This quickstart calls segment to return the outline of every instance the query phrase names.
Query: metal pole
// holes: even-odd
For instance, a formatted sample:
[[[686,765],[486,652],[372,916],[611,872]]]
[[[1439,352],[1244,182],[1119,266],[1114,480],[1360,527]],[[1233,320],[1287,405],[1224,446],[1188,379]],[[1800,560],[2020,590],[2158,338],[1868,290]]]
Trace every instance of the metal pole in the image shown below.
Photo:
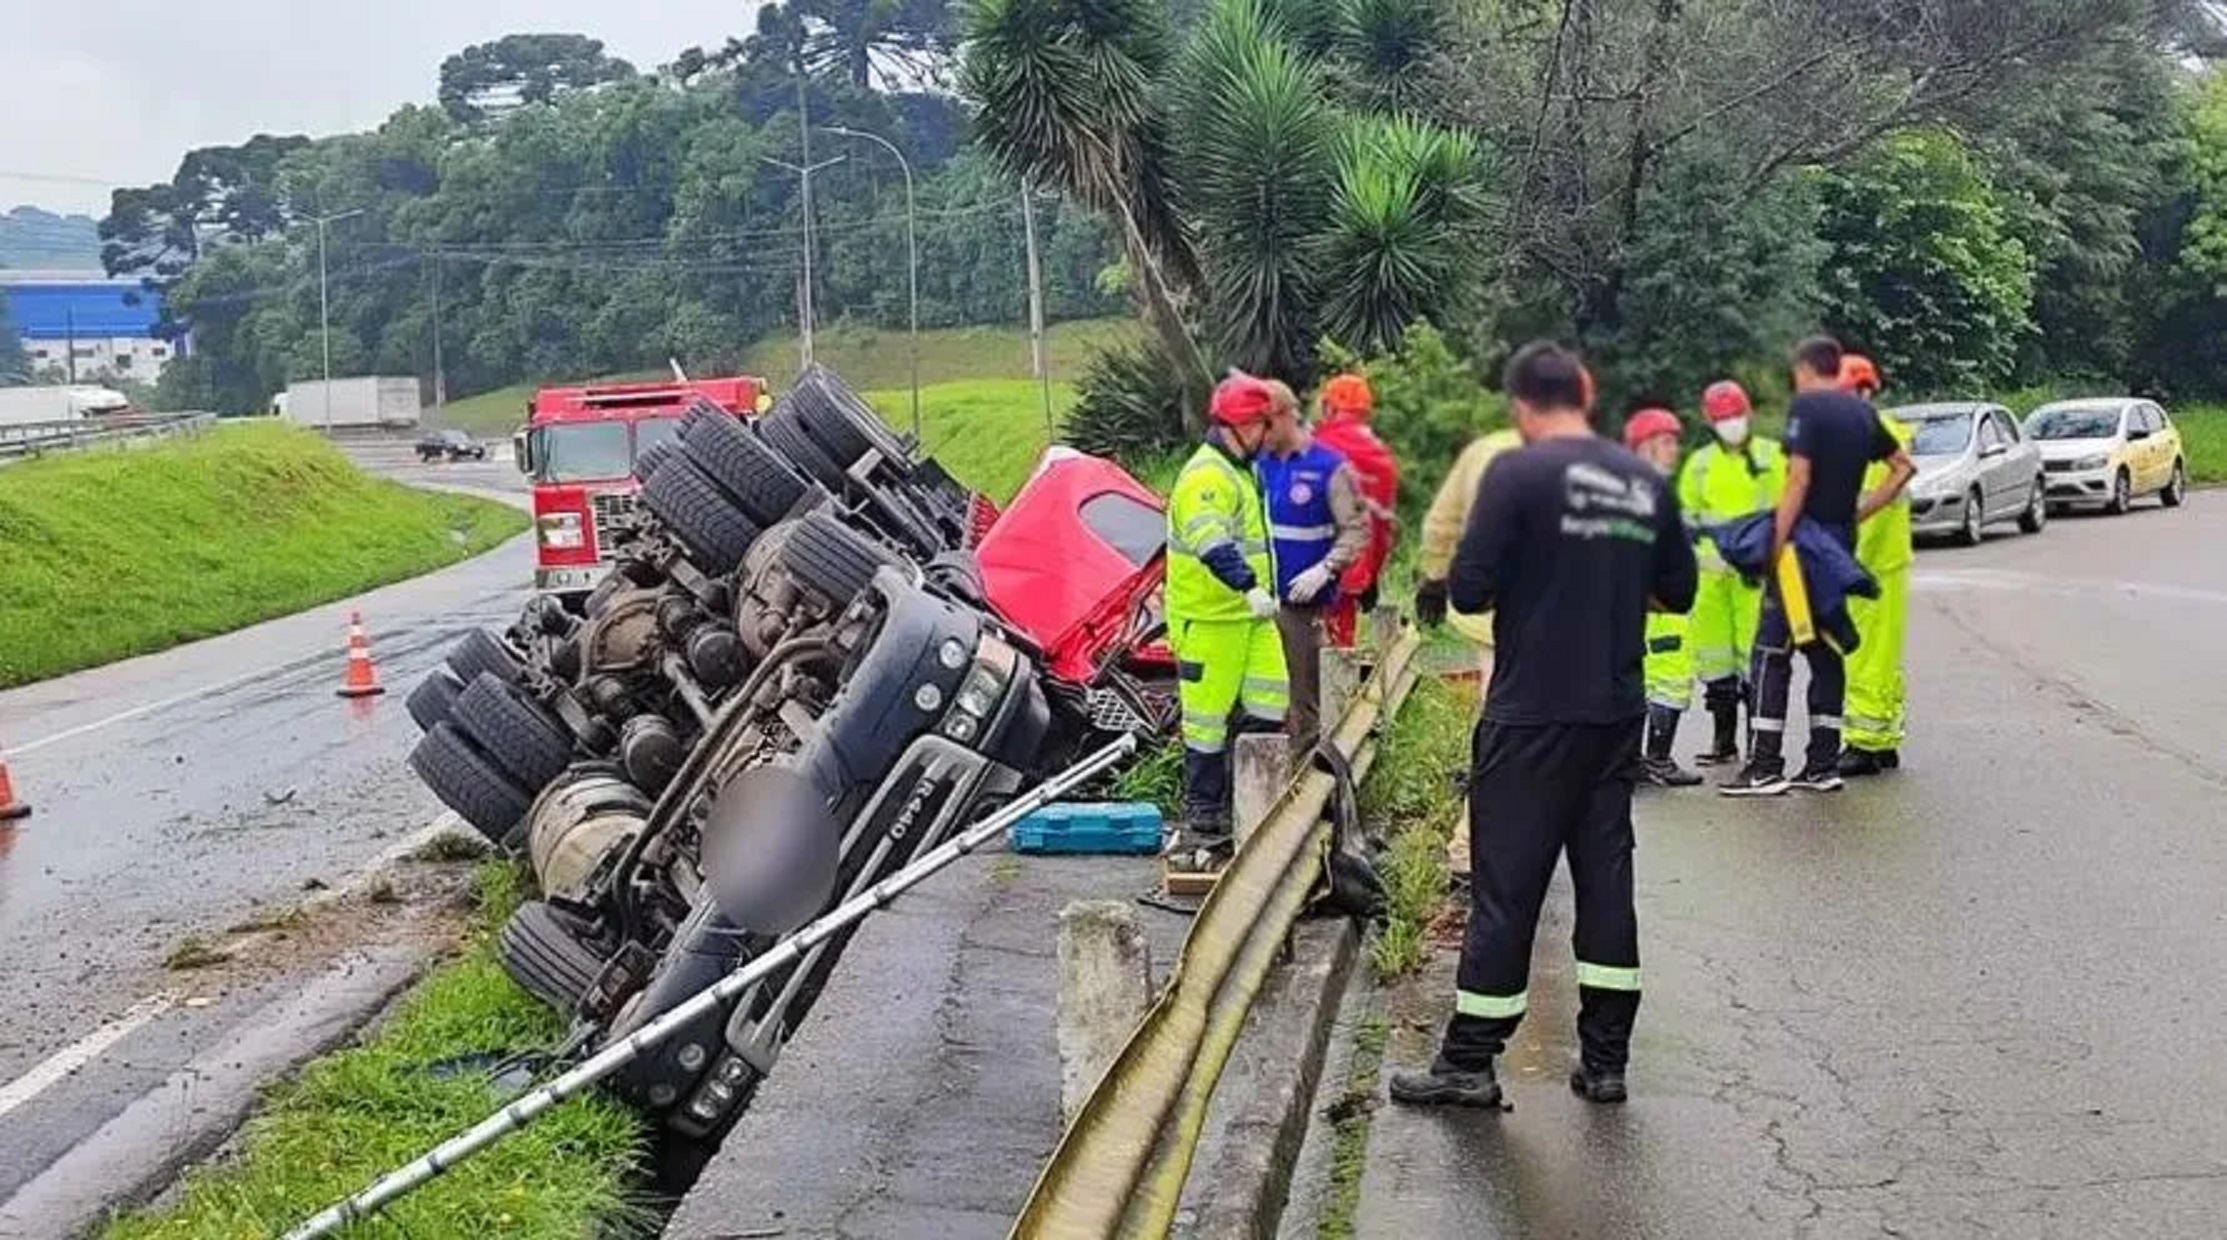
[[[812,164],[808,83],[800,52],[796,65],[796,80],[799,109],[800,144],[800,164],[806,170],[802,175],[801,203],[804,222],[803,297],[801,344],[803,365],[807,370],[814,362],[814,338],[816,311],[814,290],[815,236],[813,201],[809,171]]]
[[[432,326],[433,378],[435,417],[436,424],[444,421],[446,392],[443,353],[442,308],[441,290],[442,274],[441,247],[436,243],[432,252]]]
[[[1042,265],[1032,200],[1025,183],[1021,195],[1026,240],[1032,361],[1032,375],[1040,380],[1042,407],[1048,444],[1054,436],[1046,331]]]
[[[323,382],[323,426],[326,433],[330,433],[332,416],[331,359],[329,324],[329,304],[326,243],[326,228],[329,223],[336,222],[362,214],[361,208],[329,216],[320,216],[314,221],[317,231],[321,343]]]
[[[826,132],[873,141],[889,151],[899,164],[904,176],[906,195],[908,263],[909,338],[911,381],[911,421],[913,438],[918,443],[922,437],[918,280],[919,256],[917,241],[917,214],[913,169],[900,149],[890,141],[873,133],[837,126],[828,126]]]
[[[531,1123],[538,1116],[603,1080],[705,1014],[729,1002],[771,974],[803,958],[812,949],[966,855],[986,845],[1021,818],[1108,769],[1135,751],[1138,738],[1127,734],[1045,782],[1035,789],[779,942],[765,954],[620,1041],[613,1043],[546,1085],[533,1090],[411,1164],[375,1182],[364,1191],[321,1212],[288,1234],[285,1240],[316,1240],[366,1217]]]
[[[766,156],[761,156],[762,161],[799,174],[803,186],[802,197],[804,221],[803,287],[800,330],[801,368],[809,368],[813,361],[814,309],[813,282],[814,227],[810,186],[812,172],[843,162],[845,157],[837,157],[814,164],[793,164]]]

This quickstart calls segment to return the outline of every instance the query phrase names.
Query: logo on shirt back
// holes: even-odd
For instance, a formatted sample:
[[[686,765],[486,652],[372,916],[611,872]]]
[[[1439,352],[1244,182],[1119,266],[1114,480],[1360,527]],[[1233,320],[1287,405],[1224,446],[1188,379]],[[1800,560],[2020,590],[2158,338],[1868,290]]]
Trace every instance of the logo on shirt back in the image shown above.
[[[1576,461],[1564,471],[1564,509],[1560,529],[1566,535],[1583,539],[1616,538],[1653,544],[1661,496],[1659,488],[1649,479],[1622,475],[1589,463]]]

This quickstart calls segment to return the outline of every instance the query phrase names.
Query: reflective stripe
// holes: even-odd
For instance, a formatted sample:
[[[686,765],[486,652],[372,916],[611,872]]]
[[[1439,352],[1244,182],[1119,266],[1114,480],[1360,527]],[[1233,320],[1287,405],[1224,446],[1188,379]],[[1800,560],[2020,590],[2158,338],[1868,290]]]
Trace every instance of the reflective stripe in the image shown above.
[[[1519,992],[1511,996],[1495,996],[1457,990],[1457,1011],[1460,1015],[1488,1019],[1502,1019],[1521,1016],[1527,1011],[1527,992]]]
[[[1242,683],[1242,693],[1256,693],[1273,696],[1288,696],[1289,688],[1288,681],[1264,678],[1248,677]]]
[[[1270,535],[1272,539],[1299,541],[1334,541],[1338,532],[1335,525],[1323,525],[1303,527],[1283,525],[1270,525]]]
[[[1690,704],[1690,700],[1675,700],[1664,697],[1650,698],[1650,705],[1662,708],[1677,713],[1683,713]]]
[[[1179,534],[1186,542],[1197,543],[1203,534],[1209,527],[1219,527],[1227,537],[1233,537],[1231,530],[1235,523],[1228,515],[1216,513],[1204,513],[1187,522]]]
[[[1757,732],[1776,733],[1784,733],[1786,725],[1784,720],[1756,717],[1751,719],[1751,725]]]
[[[1842,730],[1844,726],[1843,718],[1830,716],[1821,716],[1811,720],[1810,725],[1813,730]]]
[[[1636,992],[1640,990],[1641,971],[1637,966],[1626,968],[1591,964],[1580,960],[1576,966],[1577,983],[1581,987],[1615,991]]]

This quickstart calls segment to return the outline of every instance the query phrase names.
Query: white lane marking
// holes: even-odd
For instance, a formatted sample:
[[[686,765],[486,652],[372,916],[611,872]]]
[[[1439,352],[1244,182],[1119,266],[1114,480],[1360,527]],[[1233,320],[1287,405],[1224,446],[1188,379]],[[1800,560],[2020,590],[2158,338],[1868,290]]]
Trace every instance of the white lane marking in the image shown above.
[[[111,1047],[169,1010],[176,1003],[176,996],[168,992],[161,992],[142,1000],[117,1018],[56,1053],[4,1087],[0,1087],[0,1118],[5,1116],[101,1056]]]
[[[218,683],[207,685],[159,700],[141,705],[25,743],[9,746],[10,755],[20,756],[207,696],[211,696],[281,674],[287,665],[282,664],[264,668]]]
[[[2227,592],[2167,584],[2080,578],[2056,577],[1999,570],[1921,570],[1913,575],[1914,585],[2035,592],[2074,595],[2099,595],[2127,599],[2150,597],[2227,606]]]

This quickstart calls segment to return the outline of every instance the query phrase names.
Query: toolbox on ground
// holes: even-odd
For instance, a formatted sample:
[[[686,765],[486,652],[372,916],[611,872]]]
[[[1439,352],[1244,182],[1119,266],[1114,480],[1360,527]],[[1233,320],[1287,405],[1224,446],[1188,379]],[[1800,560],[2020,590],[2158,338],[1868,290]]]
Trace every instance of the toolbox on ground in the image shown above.
[[[1104,854],[1145,855],[1157,853],[1162,848],[1163,824],[1159,807],[1146,803],[1065,803],[1044,807],[1022,819],[1011,829],[1012,850],[1026,854]]]

